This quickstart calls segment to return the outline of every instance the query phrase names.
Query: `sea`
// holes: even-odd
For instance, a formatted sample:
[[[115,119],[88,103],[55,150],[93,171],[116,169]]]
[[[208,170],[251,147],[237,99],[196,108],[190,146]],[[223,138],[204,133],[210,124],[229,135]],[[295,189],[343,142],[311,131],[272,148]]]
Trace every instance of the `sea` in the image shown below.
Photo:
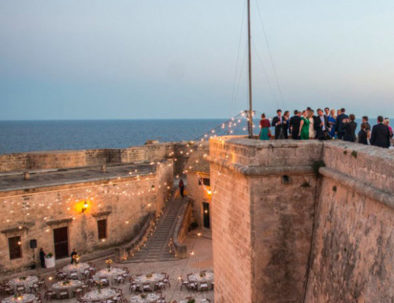
[[[156,140],[163,142],[190,140],[198,140],[211,135],[246,134],[246,121],[236,119],[232,120],[220,119],[178,119],[174,120],[89,120],[39,121],[0,121],[0,154],[16,153],[34,151],[91,149],[106,148],[123,148],[142,145],[148,140]],[[254,122],[258,126],[258,119]],[[255,134],[259,133],[256,127]],[[357,121],[359,126],[361,121]]]

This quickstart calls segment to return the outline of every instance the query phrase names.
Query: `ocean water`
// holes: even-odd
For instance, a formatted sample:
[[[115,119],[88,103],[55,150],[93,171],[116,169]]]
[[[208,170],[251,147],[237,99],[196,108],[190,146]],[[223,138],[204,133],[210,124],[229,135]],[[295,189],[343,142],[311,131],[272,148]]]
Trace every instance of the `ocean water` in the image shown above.
[[[93,120],[83,121],[77,120],[57,121],[0,121],[0,154],[32,151],[53,150],[70,150],[104,148],[123,148],[131,146],[143,145],[148,140],[159,140],[160,142],[190,140],[194,140],[208,132],[215,127],[218,134],[226,134],[227,128],[223,130],[220,125],[226,120],[216,119],[197,119],[193,120]],[[242,127],[236,129],[236,134],[246,133],[241,130],[246,126],[246,122],[242,121]]]
[[[51,121],[0,121],[0,154],[32,151],[55,150],[71,150],[105,148],[123,148],[131,146],[143,145],[148,140],[158,140],[162,142],[188,140],[195,140],[215,129],[215,134],[222,135],[229,134],[228,121],[224,119],[189,119],[187,120],[89,120],[85,121],[79,120]],[[231,128],[234,134],[246,134],[246,121],[236,119],[237,126]],[[358,128],[361,122],[357,118]],[[259,120],[255,120],[255,124],[258,125]],[[258,133],[257,127],[254,133]],[[222,128],[224,122],[226,127]]]

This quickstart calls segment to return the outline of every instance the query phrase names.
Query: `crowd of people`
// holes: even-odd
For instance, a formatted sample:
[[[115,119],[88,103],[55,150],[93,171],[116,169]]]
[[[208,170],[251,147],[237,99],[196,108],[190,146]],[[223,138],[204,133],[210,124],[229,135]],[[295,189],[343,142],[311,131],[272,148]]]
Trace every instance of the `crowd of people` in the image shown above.
[[[316,112],[309,107],[305,110],[301,111],[295,110],[293,116],[290,117],[290,111],[285,111],[282,116],[282,110],[278,109],[276,116],[269,120],[264,113],[261,115],[259,139],[264,140],[269,140],[270,138],[281,139],[286,139],[291,138],[297,140],[317,139],[324,140],[338,139],[351,142],[356,142],[368,145],[368,144],[385,148],[389,148],[391,138],[393,138],[393,131],[388,118],[381,116],[377,116],[377,124],[371,129],[367,116],[363,116],[359,131],[356,136],[357,125],[356,118],[354,114],[347,115],[344,107],[338,110],[327,108],[318,108]],[[271,134],[270,127],[274,127],[274,135]]]

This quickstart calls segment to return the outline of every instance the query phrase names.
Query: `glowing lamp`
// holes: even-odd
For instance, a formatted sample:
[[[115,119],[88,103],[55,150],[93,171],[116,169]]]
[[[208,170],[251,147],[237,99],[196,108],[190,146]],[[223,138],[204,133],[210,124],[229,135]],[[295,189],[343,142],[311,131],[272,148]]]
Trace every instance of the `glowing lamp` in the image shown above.
[[[85,200],[82,206],[81,211],[83,213],[87,210],[89,205],[87,200]]]

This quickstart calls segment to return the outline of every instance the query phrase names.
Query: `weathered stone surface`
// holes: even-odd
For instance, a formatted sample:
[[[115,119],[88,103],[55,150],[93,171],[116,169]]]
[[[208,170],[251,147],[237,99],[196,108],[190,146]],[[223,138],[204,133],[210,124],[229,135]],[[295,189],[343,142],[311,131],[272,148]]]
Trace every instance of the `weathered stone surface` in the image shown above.
[[[392,302],[393,294],[393,209],[391,201],[394,194],[394,153],[390,150],[340,142],[297,141],[283,140],[265,142],[243,138],[222,137],[210,140],[211,182],[213,194],[212,200],[213,248],[215,279],[215,302]],[[315,175],[323,164],[320,176]]]

